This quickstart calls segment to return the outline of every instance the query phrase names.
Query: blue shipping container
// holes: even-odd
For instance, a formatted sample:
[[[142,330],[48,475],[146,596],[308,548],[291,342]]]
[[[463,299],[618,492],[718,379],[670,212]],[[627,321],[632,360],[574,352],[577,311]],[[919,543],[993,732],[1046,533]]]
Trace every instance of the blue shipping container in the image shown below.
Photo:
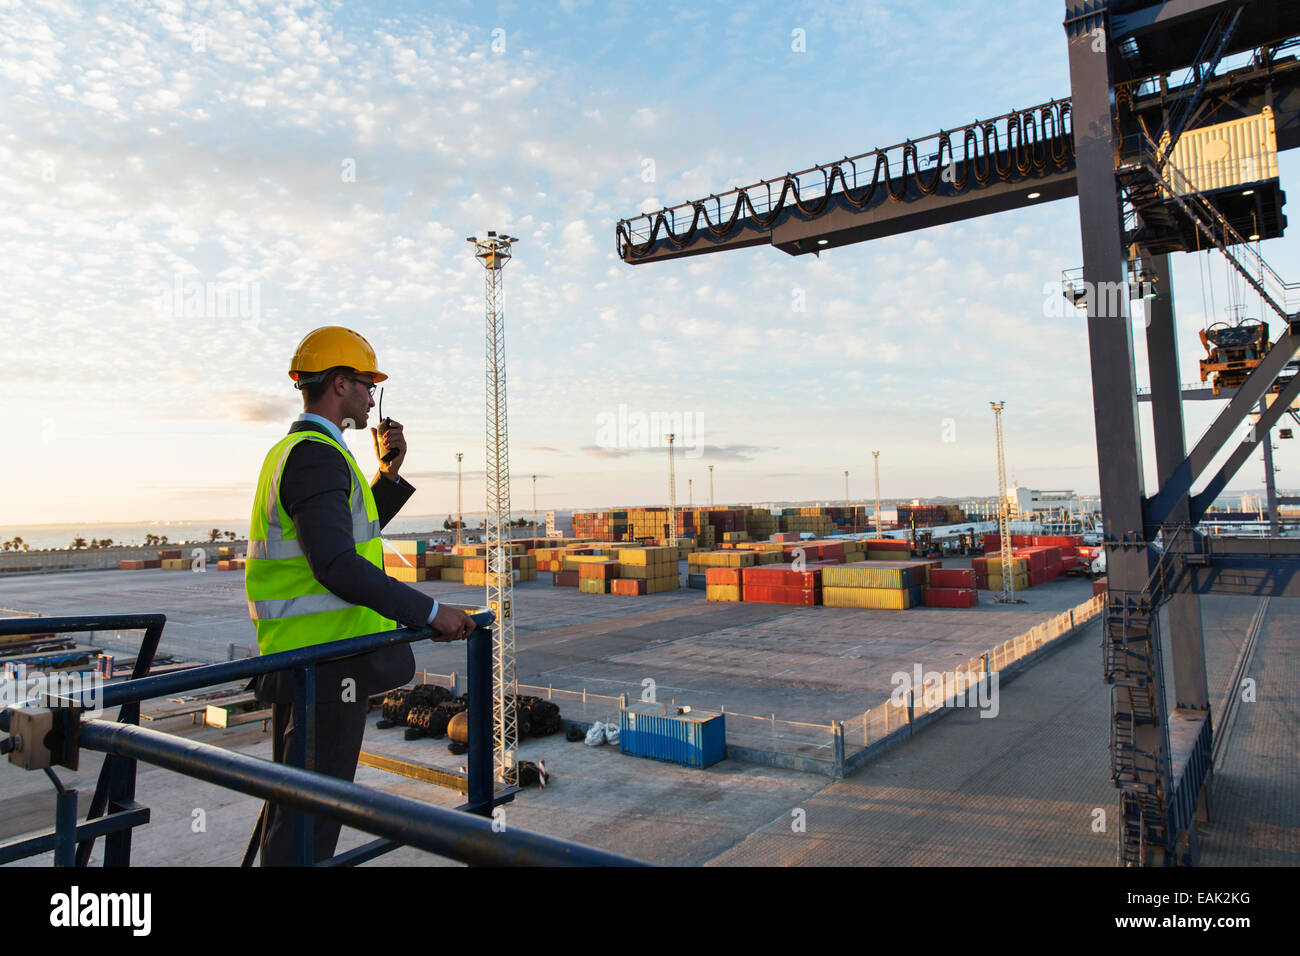
[[[625,710],[620,714],[620,752],[700,768],[707,767],[725,758],[725,714],[656,715]]]

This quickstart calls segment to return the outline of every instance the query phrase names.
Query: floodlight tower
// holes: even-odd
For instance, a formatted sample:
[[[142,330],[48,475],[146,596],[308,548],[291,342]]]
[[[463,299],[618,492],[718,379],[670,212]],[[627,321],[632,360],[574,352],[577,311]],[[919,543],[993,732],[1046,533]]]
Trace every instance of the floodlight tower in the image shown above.
[[[537,477],[534,473],[531,477],[532,481],[532,493],[533,519],[532,538],[537,539],[537,515],[536,492],[536,485]]]
[[[463,453],[457,452],[456,456],[458,467],[457,494],[457,512],[456,535],[456,545],[458,546],[462,544],[461,531],[463,523],[462,496],[462,465]]]
[[[669,512],[668,516],[669,526],[668,540],[672,547],[676,547],[678,543],[676,528],[675,472],[674,449],[675,434],[667,434],[669,458],[669,479],[670,487]]]
[[[1011,546],[1009,528],[1009,505],[1007,494],[1002,412],[1006,402],[989,402],[995,414],[995,430],[997,473],[999,504],[998,512],[1000,543],[1000,567],[1003,586],[999,600],[1003,603],[1011,603],[1015,602],[1014,587],[1014,575],[1011,563]]]
[[[879,468],[879,451],[873,451],[875,484],[875,515],[876,537],[880,538],[882,534],[881,503],[880,491]]]
[[[504,307],[503,270],[511,257],[511,247],[516,238],[490,231],[486,240],[468,237],[485,269],[486,389],[486,491],[487,519],[485,523],[486,559],[486,604],[495,614],[493,657],[494,778],[511,785],[517,782],[516,758],[518,743],[516,715],[509,699],[517,693],[513,607],[513,574],[510,541],[510,486],[507,419],[506,366],[504,346]]]
[[[714,466],[709,464],[709,504],[710,508],[714,508],[714,493],[713,476]]]
[[[850,502],[849,489],[849,470],[844,470],[845,486],[845,508],[846,512],[849,512],[849,518],[851,523],[851,512],[849,511],[850,507],[849,500]]]
[[[693,479],[688,479],[688,507],[693,509]]]

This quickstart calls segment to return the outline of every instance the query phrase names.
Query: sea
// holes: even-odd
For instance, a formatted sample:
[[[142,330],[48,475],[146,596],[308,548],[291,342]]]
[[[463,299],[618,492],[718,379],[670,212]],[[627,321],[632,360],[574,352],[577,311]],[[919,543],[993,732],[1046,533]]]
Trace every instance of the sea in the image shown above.
[[[19,526],[13,525],[0,526],[0,548],[17,536],[32,550],[70,547],[78,536],[86,541],[110,539],[113,545],[146,545],[146,534],[165,536],[169,544],[212,541],[212,530],[219,531],[219,540],[228,540],[227,532],[233,532],[238,540],[245,538],[249,530],[249,523],[247,517],[236,519],[103,523],[66,523]],[[447,514],[395,517],[385,528],[385,534],[398,534],[442,531]],[[467,513],[463,517],[467,528],[474,529],[483,518],[484,513]],[[532,515],[515,515],[528,518]]]

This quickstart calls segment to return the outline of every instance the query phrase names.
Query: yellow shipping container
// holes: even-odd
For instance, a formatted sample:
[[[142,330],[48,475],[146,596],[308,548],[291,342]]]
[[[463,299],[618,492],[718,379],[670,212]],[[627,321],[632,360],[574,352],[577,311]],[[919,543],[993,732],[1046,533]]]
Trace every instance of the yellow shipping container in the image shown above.
[[[390,567],[386,568],[388,575],[396,580],[411,583],[427,580],[427,569],[422,567],[412,568],[403,566],[401,567]]]
[[[1015,590],[1027,590],[1030,586],[1027,573],[1023,574],[1015,574],[1012,578],[1012,585]],[[988,576],[988,581],[989,589],[999,591],[1003,590],[1003,575],[990,572]]]
[[[187,570],[191,568],[191,559],[161,559],[161,568],[165,570]]]
[[[741,599],[741,587],[737,585],[706,585],[706,600],[710,601],[739,603]]]
[[[909,589],[898,589],[825,586],[822,590],[823,606],[899,610],[908,609],[911,605],[911,593]]]
[[[444,566],[441,572],[441,580],[447,581],[464,582],[464,571],[462,567],[456,566]]]
[[[676,565],[678,558],[673,548],[623,548],[617,550],[617,559],[621,565],[640,567],[656,567],[666,565]]]
[[[861,564],[828,566],[822,569],[822,582],[824,587],[874,589],[901,589],[911,586],[912,578],[911,569],[906,567],[890,566],[881,562],[874,563],[866,562]]]
[[[1028,573],[1028,559],[1020,557],[1014,557],[1010,560],[1013,571],[1017,574]],[[989,575],[997,574],[1001,573],[1002,560],[1000,556],[989,557],[987,567]]]

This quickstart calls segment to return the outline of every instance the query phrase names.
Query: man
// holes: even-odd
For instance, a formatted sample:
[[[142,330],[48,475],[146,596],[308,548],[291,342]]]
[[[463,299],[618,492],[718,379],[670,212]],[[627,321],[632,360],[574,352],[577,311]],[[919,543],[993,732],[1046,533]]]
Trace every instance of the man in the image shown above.
[[[298,346],[288,373],[304,398],[304,413],[268,454],[261,470],[251,520],[246,569],[246,591],[261,653],[268,654],[408,626],[433,628],[435,641],[465,639],[475,627],[466,614],[384,574],[381,529],[413,494],[414,488],[398,475],[407,451],[402,426],[394,421],[382,433],[370,428],[380,472],[368,483],[343,441],[342,429],[366,427],[375,385],[385,380],[371,346],[358,332],[328,326],[309,333]],[[414,658],[409,646],[404,644],[317,666],[314,770],[342,779],[353,780],[366,722],[368,697],[409,682],[414,672]],[[257,679],[257,698],[272,705],[273,760],[285,763],[301,730],[292,721],[293,673],[280,671]],[[291,817],[269,802],[260,821],[262,865],[291,864]],[[314,819],[314,852],[317,861],[333,855],[341,826],[336,822]],[[398,452],[390,462],[381,461],[390,450]]]

